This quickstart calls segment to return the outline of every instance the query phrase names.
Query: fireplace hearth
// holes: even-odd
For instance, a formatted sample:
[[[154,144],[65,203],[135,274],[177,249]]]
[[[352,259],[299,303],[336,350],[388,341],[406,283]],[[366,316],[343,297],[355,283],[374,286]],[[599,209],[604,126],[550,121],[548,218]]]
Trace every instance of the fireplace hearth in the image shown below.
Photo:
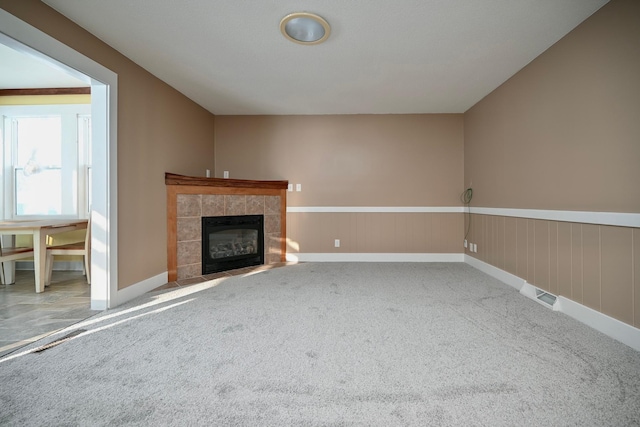
[[[239,268],[264,264],[264,215],[240,215],[233,216],[202,217],[202,275]]]

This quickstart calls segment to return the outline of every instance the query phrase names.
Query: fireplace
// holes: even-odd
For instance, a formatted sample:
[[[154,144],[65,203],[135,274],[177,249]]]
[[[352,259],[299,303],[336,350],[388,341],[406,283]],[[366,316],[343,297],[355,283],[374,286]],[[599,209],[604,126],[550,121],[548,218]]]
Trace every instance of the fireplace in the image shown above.
[[[249,215],[263,215],[263,257],[264,264],[274,264],[286,261],[286,206],[288,181],[265,181],[196,177],[165,173],[165,180],[167,195],[167,259],[168,281],[176,281],[189,280],[203,276],[203,259],[202,217],[236,216]],[[218,277],[220,273],[212,273],[203,277],[208,280]]]
[[[226,216],[202,217],[202,275],[239,268],[264,264],[264,215],[240,215],[238,216]]]

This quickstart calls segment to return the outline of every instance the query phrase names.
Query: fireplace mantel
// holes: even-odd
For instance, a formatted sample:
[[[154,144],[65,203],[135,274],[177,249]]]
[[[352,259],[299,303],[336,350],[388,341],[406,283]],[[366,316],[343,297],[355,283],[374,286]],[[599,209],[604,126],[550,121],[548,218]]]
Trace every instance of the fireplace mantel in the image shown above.
[[[165,185],[198,186],[220,187],[229,188],[241,188],[264,189],[271,189],[286,190],[288,186],[288,181],[264,181],[252,180],[230,179],[195,177],[186,176],[169,173],[165,173]]]
[[[199,225],[203,216],[212,216],[258,214],[265,214],[265,264],[283,262],[286,258],[286,200],[288,181],[265,181],[196,177],[165,173],[165,182],[167,190],[167,251],[168,277],[169,281],[181,280],[202,275],[200,259],[202,245]]]

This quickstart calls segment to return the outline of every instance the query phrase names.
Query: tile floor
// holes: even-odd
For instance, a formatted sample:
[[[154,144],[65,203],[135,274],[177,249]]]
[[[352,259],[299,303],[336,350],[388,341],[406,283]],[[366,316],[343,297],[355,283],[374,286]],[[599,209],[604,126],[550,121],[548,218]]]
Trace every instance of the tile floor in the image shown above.
[[[18,271],[16,273],[16,283],[12,285],[0,285],[0,357],[59,330],[79,322],[100,312],[90,309],[90,287],[81,271],[54,271],[51,284],[43,293],[35,294],[33,271]],[[155,289],[156,291],[191,285],[218,278],[246,274],[287,265],[289,263],[279,263],[245,268],[202,276],[165,284]]]
[[[17,270],[15,277],[15,284],[11,285],[0,284],[0,357],[40,338],[85,319],[99,312],[90,309],[90,287],[87,283],[84,275],[79,271],[54,271],[51,284],[44,292],[39,294],[35,292],[33,271],[25,271]]]

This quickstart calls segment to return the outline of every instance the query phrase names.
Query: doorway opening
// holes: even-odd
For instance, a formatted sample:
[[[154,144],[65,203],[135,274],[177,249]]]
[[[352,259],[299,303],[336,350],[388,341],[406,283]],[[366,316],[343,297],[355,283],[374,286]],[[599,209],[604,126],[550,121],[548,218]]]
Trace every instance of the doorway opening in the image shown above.
[[[92,161],[91,186],[91,264],[90,307],[93,310],[103,310],[117,305],[117,185],[116,155],[117,129],[117,74],[5,11],[0,9],[0,43],[33,59],[86,82],[91,88],[91,114],[92,118],[91,135],[91,157]]]

